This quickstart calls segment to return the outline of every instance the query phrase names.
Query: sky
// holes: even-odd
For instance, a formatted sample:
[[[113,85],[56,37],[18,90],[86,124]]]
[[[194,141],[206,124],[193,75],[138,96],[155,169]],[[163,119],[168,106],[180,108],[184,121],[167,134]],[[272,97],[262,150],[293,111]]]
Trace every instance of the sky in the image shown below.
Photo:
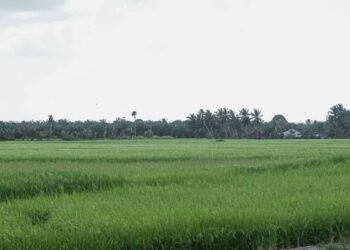
[[[262,110],[264,120],[269,121],[276,114],[283,114],[289,121],[324,120],[330,107],[339,103],[350,109],[350,1],[344,0],[144,0],[0,0],[0,120],[45,120],[51,113],[56,119],[83,120],[94,120],[105,119],[112,121],[119,116],[131,119],[131,111],[136,110],[139,118],[157,120],[163,118],[170,120],[183,119],[202,108],[214,110],[223,106],[237,111],[242,108],[258,108]]]

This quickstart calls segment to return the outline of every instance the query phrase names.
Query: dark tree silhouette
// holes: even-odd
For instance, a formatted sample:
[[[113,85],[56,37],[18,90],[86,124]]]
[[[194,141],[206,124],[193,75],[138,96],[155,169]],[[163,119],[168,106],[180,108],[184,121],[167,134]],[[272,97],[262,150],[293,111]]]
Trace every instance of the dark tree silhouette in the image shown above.
[[[169,123],[166,119],[155,121],[146,121],[137,118],[137,112],[133,111],[131,114],[132,119],[128,121],[125,117],[119,118],[112,122],[108,122],[104,119],[97,121],[93,121],[89,120],[72,122],[65,119],[55,120],[53,116],[49,115],[47,121],[24,121],[20,122],[4,121],[0,121],[0,140],[41,140],[45,139],[76,140],[109,139],[119,139],[163,137],[168,138],[241,138],[281,138],[283,133],[291,128],[301,132],[304,138],[350,138],[350,111],[346,109],[343,105],[339,104],[330,108],[327,118],[325,122],[314,121],[308,120],[304,123],[291,123],[282,115],[276,115],[269,123],[262,120],[262,113],[260,109],[255,109],[251,112],[247,109],[242,109],[236,114],[232,109],[224,108],[220,108],[213,112],[209,110],[200,109],[197,113],[190,114],[185,121],[177,120]]]

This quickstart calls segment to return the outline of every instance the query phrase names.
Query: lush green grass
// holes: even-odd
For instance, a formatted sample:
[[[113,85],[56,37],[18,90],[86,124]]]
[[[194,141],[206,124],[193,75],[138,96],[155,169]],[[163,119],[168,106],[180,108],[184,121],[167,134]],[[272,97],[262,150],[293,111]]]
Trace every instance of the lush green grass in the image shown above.
[[[134,141],[38,142],[1,142],[0,148],[0,249],[238,249],[281,248],[330,242],[349,237],[350,225],[350,141],[345,140],[293,141],[230,141],[219,142],[208,140],[142,140]]]

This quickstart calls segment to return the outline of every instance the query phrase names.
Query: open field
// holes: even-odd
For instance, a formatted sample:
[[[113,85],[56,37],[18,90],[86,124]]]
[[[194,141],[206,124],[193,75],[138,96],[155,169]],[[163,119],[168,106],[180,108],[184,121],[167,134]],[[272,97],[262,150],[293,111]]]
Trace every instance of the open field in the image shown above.
[[[137,140],[133,141],[36,142],[0,142],[0,249],[232,249],[289,248],[338,241],[349,237],[350,231],[350,140],[288,140],[282,141],[227,140],[223,142],[212,140]]]

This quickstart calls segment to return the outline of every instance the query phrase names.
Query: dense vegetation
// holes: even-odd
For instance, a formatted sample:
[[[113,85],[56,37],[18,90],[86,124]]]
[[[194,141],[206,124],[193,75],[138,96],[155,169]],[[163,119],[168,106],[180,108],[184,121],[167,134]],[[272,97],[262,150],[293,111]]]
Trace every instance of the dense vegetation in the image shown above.
[[[133,122],[124,118],[118,118],[114,121],[110,123],[105,120],[95,121],[79,121],[73,122],[66,120],[56,120],[51,115],[47,121],[0,122],[0,140],[31,140],[54,139],[73,140],[84,139],[111,139],[144,138],[157,138],[161,137],[170,138],[275,138],[283,138],[282,132],[291,129],[296,129],[302,133],[303,138],[350,138],[350,111],[346,109],[341,105],[337,105],[330,108],[326,122],[313,121],[308,120],[304,123],[289,123],[283,115],[277,115],[269,122],[264,122],[262,118],[263,116],[260,110],[255,109],[251,112],[247,109],[243,109],[236,113],[232,110],[224,108],[219,109],[214,112],[207,110],[200,110],[197,114],[192,114],[184,121],[177,120],[169,123],[165,118],[159,121],[144,121],[141,119],[137,119],[137,113],[132,111]]]
[[[0,142],[0,249],[205,249],[252,249],[293,247],[341,240],[350,236],[350,198],[349,193],[350,171],[350,141],[346,140],[178,140],[125,140],[121,141],[27,142]]]

